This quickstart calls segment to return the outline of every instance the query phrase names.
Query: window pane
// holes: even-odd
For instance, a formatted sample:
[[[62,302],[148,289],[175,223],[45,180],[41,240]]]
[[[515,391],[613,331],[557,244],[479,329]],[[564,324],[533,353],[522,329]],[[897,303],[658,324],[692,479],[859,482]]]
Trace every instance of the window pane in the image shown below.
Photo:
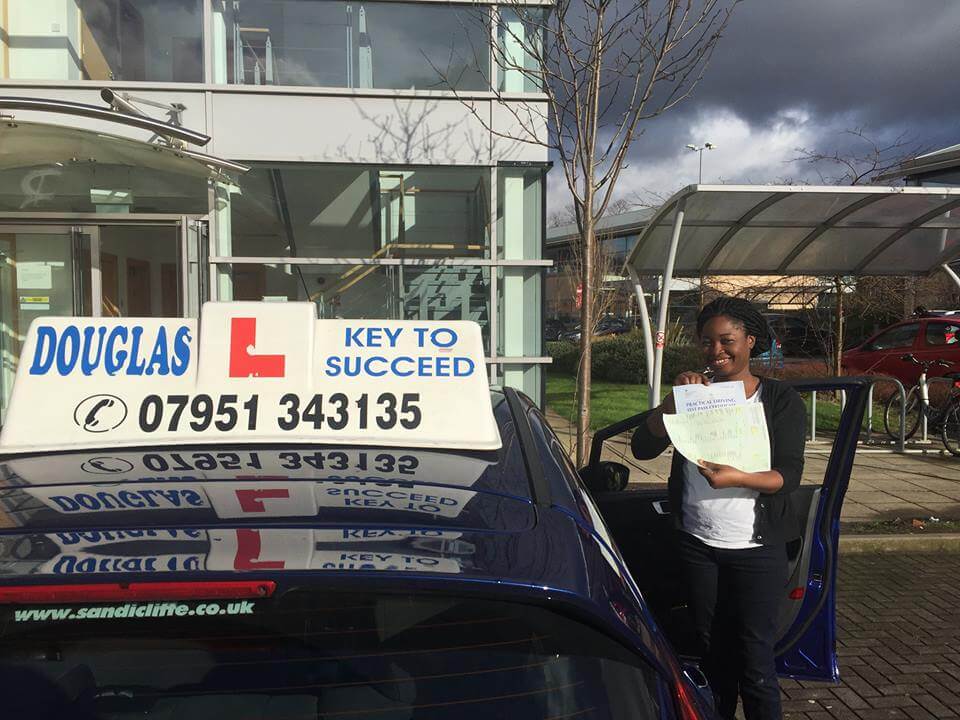
[[[537,57],[542,57],[545,22],[548,10],[536,7],[524,8],[520,5],[513,7],[501,6],[498,27],[498,46],[494,55],[494,62],[498,70],[499,79],[498,86],[502,92],[538,92],[542,90],[542,76]]]
[[[49,315],[69,316],[89,313],[89,303],[86,298],[81,298],[82,305],[78,308],[77,265],[85,266],[90,258],[78,257],[70,228],[39,228],[21,231],[8,228],[0,234],[0,425],[3,421],[12,388],[20,354],[30,323],[36,318]]]
[[[137,619],[14,623],[12,609],[2,608],[0,663],[5,668],[0,683],[9,717],[56,718],[272,718],[345,718],[486,720],[492,718],[596,718],[646,720],[664,717],[662,680],[640,656],[589,625],[548,609],[486,599],[420,594],[391,594],[374,589],[361,593],[335,592],[327,584],[304,582],[270,600],[219,603],[220,616],[203,615],[193,603],[182,603],[175,615]],[[403,548],[405,556],[453,564],[470,561],[470,554],[487,550],[455,539],[459,549],[442,552]],[[369,550],[361,544],[311,542],[334,548],[315,551],[318,560]],[[99,605],[105,618],[116,608]]]
[[[541,406],[543,402],[541,390],[542,365],[503,364],[502,369],[502,385],[506,387],[512,387],[526,394],[536,405]]]
[[[259,265],[239,263],[220,267],[227,280],[229,293],[221,292],[220,300],[313,301],[319,318],[372,318],[426,320],[472,320],[479,323],[484,337],[485,351],[489,352],[489,269],[484,267],[443,265],[430,267],[359,265]]]
[[[884,350],[898,348],[907,348],[912,346],[916,337],[920,325],[916,323],[911,323],[894,328],[880,335],[871,343],[867,349],[872,350]]]
[[[498,257],[505,259],[538,259],[542,256],[544,241],[543,221],[544,209],[542,198],[543,186],[543,170],[539,168],[506,168],[502,167],[497,170],[498,180]]]
[[[121,226],[105,225],[100,228],[100,268],[102,292],[102,315],[108,317],[178,317],[182,315],[180,266],[178,256],[180,241],[180,229],[176,226]]]
[[[20,0],[8,3],[3,30],[9,39],[5,51],[8,55],[4,77],[11,79],[42,80],[109,80],[179,82],[203,82],[202,29],[203,25],[201,0],[64,0],[58,2]]]
[[[506,267],[499,269],[499,303],[500,331],[499,354],[505,357],[536,357],[542,354],[542,333],[540,328],[542,312],[541,294],[542,290],[542,274],[540,268]]]
[[[954,345],[960,340],[960,325],[950,323],[938,322],[928,322],[925,329],[925,341],[927,345],[939,346]]]
[[[214,3],[214,82],[254,85],[271,84],[275,85],[402,89],[442,89],[450,86],[463,90],[489,89],[489,36],[482,9],[466,7],[386,2],[318,2],[314,0],[241,0],[227,3]]]
[[[382,169],[368,166],[332,166],[301,164],[272,166],[258,165],[242,178],[240,187],[219,187],[217,209],[219,219],[229,215],[229,221],[220,226],[219,254],[243,257],[391,257],[398,258],[487,256],[489,232],[489,169],[465,168]]]

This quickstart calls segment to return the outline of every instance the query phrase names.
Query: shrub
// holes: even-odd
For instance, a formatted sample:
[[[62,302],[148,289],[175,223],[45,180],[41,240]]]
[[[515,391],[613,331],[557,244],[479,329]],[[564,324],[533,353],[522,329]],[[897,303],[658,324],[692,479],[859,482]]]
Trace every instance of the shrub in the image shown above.
[[[621,335],[599,338],[594,342],[592,368],[594,378],[615,382],[647,383],[644,341],[640,330]],[[681,371],[702,369],[703,362],[700,350],[693,344],[669,345],[664,349],[662,381],[668,385]],[[568,341],[546,343],[547,354],[553,359],[552,371],[575,376],[579,363],[579,345]]]
[[[564,374],[571,375],[575,375],[577,371],[580,354],[578,345],[572,342],[563,340],[565,341],[549,342],[546,343],[546,351],[548,355],[553,361],[550,367],[553,371]]]

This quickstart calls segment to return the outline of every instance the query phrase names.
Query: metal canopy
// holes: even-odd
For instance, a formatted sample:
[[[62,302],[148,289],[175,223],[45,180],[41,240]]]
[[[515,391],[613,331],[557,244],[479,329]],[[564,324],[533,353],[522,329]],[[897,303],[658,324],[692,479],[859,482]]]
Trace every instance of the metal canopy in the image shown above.
[[[0,169],[27,168],[46,165],[87,164],[112,165],[168,172],[181,175],[230,180],[232,174],[240,175],[250,169],[242,164],[191,150],[75,127],[5,118],[0,124]]]
[[[960,188],[849,186],[788,186],[690,185],[664,203],[641,232],[626,265],[639,275],[662,274],[667,264],[678,209],[684,214],[671,276],[692,277],[712,275],[926,275],[960,255]]]
[[[790,186],[692,185],[681,190],[660,207],[642,231],[627,260],[626,269],[633,281],[642,315],[647,363],[650,408],[659,403],[668,302],[673,278],[712,275],[924,275],[943,267],[960,286],[960,280],[947,263],[960,257],[960,188],[853,186]],[[640,276],[652,274],[662,276],[655,347]]]

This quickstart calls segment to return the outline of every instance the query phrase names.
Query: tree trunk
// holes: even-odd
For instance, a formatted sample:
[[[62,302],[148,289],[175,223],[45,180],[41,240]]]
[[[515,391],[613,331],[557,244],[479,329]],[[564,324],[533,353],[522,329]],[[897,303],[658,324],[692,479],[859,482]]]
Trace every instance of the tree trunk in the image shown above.
[[[594,232],[593,199],[592,194],[588,192],[582,216],[583,220],[581,241],[582,247],[581,278],[582,292],[580,314],[581,325],[580,342],[580,363],[577,387],[577,433],[576,456],[577,467],[582,467],[586,462],[589,455],[590,406],[590,398],[592,379],[592,350],[594,290],[594,261],[595,257],[594,246],[595,241]]]
[[[835,276],[834,280],[836,296],[834,314],[834,344],[833,371],[836,376],[842,375],[842,358],[844,342],[844,316],[842,282],[840,276]]]

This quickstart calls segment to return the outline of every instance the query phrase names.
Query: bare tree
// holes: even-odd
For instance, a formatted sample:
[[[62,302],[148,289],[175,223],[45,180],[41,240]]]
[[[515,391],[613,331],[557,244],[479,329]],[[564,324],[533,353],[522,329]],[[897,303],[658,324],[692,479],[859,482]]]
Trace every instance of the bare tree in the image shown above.
[[[602,237],[591,246],[592,258],[588,260],[584,257],[587,247],[580,243],[572,243],[568,261],[564,270],[577,279],[582,279],[584,275],[584,267],[588,262],[593,266],[597,282],[593,294],[593,302],[589,312],[589,317],[588,321],[591,335],[595,332],[600,320],[606,316],[616,299],[615,293],[604,289],[604,280],[620,269],[615,267],[614,257]],[[583,321],[583,298],[582,285],[577,290],[581,312],[581,321]],[[583,323],[581,322],[581,336],[583,333]]]
[[[642,123],[666,112],[688,97],[701,79],[738,0],[558,0],[548,13],[524,0],[504,0],[488,18],[490,36],[496,35],[493,51],[497,80],[492,83],[501,109],[513,117],[508,130],[492,122],[481,106],[464,97],[461,101],[494,137],[548,147],[560,167],[572,202],[579,238],[581,305],[581,363],[577,386],[577,462],[584,463],[589,447],[591,370],[594,302],[603,278],[596,266],[597,222],[609,211],[633,141],[642,133]],[[546,103],[519,103],[507,96],[510,92],[538,88],[545,93]]]
[[[844,185],[863,185],[875,183],[877,177],[896,168],[905,160],[921,154],[926,149],[903,134],[886,143],[881,142],[867,134],[862,127],[844,131],[843,136],[850,146],[846,149],[820,150],[797,148],[798,156],[792,161],[806,163],[813,166],[823,184]],[[828,352],[828,365],[835,375],[841,374],[846,330],[845,309],[863,314],[869,309],[897,306],[910,283],[906,278],[874,278],[868,284],[870,291],[862,298],[849,298],[853,301],[845,303],[844,296],[855,295],[861,284],[857,278],[834,276],[820,280],[833,286],[834,301],[831,328],[824,333],[823,343]]]
[[[836,148],[832,150],[797,148],[798,155],[791,162],[805,163],[813,166],[820,179],[822,184],[839,185],[858,185],[873,184],[878,176],[895,169],[905,160],[923,153],[926,149],[902,133],[889,143],[882,143],[866,134],[863,128],[855,128],[844,131],[842,135],[852,146],[843,150]]]

